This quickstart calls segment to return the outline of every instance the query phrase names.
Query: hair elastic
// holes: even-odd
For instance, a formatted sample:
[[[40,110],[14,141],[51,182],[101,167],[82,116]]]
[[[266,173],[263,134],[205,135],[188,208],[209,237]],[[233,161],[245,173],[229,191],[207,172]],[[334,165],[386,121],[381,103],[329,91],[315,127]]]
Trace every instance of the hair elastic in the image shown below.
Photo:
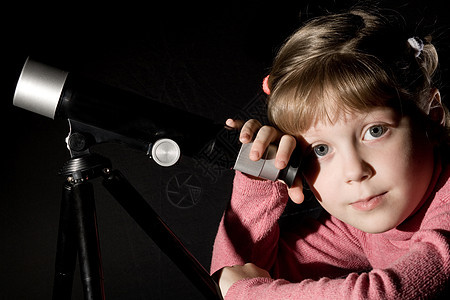
[[[262,86],[264,93],[267,93],[265,94],[270,95],[270,90],[268,86],[268,80],[270,75],[269,75],[265,77],[263,81]]]
[[[410,45],[415,51],[415,56],[416,58],[420,56],[421,52],[423,51],[424,45],[423,41],[420,38],[416,37],[412,37],[407,40]]]

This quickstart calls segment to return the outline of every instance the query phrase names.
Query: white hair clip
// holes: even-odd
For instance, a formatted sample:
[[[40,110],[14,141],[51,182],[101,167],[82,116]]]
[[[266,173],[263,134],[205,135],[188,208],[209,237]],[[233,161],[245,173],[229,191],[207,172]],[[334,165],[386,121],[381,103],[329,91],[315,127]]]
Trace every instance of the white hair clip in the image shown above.
[[[415,51],[415,56],[416,58],[420,56],[421,52],[423,51],[424,45],[423,41],[420,38],[416,37],[412,37],[407,40],[410,45]]]

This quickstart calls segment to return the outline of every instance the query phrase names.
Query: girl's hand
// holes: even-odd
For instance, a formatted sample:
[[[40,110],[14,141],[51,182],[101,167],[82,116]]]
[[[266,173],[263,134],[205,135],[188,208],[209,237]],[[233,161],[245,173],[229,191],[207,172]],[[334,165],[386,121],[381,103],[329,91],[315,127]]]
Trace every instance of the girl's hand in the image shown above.
[[[266,270],[262,269],[251,263],[248,263],[242,266],[238,265],[230,267],[224,267],[221,272],[219,282],[219,286],[223,296],[224,297],[231,286],[236,282],[242,279],[249,278],[255,278],[262,277],[271,278],[270,274]]]
[[[254,161],[259,160],[270,143],[279,142],[278,148],[274,164],[277,169],[285,169],[296,146],[296,140],[293,136],[284,134],[272,126],[262,126],[260,122],[254,119],[251,119],[244,123],[242,120],[227,119],[226,125],[234,129],[240,130],[240,141],[245,144],[254,141],[250,153],[249,158]],[[292,201],[298,204],[302,203],[304,199],[303,190],[303,186],[301,178],[297,177],[288,192]],[[256,136],[253,141],[254,134],[256,134]]]

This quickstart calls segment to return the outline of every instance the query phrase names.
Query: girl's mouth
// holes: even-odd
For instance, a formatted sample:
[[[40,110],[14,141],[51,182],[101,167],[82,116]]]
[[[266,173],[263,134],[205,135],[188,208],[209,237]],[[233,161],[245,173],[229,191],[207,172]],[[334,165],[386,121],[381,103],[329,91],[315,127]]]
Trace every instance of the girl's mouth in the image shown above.
[[[385,196],[387,192],[386,192],[373,196],[367,197],[363,199],[354,202],[350,204],[354,209],[361,211],[370,211],[374,209],[380,205],[385,197]]]

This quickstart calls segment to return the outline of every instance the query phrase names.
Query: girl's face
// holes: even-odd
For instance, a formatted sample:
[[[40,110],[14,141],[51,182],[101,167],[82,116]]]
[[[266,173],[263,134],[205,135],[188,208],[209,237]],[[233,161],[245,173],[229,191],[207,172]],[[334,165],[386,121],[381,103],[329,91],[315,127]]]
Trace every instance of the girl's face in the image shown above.
[[[342,221],[368,233],[380,233],[394,228],[404,221],[415,209],[424,197],[431,181],[434,166],[433,147],[427,138],[424,129],[413,126],[410,118],[399,116],[392,108],[374,108],[370,112],[345,114],[333,123],[317,123],[302,135],[301,143],[303,150],[307,152],[309,162],[304,171],[305,178],[321,204],[328,212]]]

